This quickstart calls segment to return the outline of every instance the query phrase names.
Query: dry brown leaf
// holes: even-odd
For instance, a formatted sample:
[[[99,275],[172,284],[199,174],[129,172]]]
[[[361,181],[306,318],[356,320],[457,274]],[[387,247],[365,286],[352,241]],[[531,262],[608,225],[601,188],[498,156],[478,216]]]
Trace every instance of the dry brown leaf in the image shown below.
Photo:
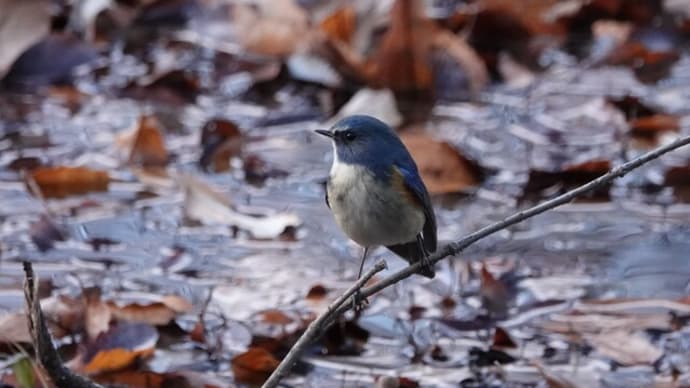
[[[216,172],[223,172],[229,170],[231,158],[236,157],[241,155],[243,146],[243,139],[242,134],[238,126],[234,123],[230,121],[221,119],[214,119],[209,121],[203,126],[200,143],[202,149],[202,153],[199,163],[205,170]]]
[[[675,50],[663,51],[653,51],[646,47],[643,43],[636,41],[629,41],[616,49],[612,52],[606,61],[607,64],[619,66],[626,66],[632,68],[636,76],[641,82],[650,83],[656,82],[668,76],[672,67],[680,58],[679,52]]]
[[[492,343],[491,347],[506,348],[517,348],[516,344],[507,331],[501,327],[496,327],[493,337]]]
[[[601,354],[625,366],[640,365],[651,365],[663,355],[663,351],[651,343],[649,339],[642,334],[623,330],[617,330],[599,334],[586,336],[585,339]]]
[[[262,0],[257,2],[256,7],[243,4],[234,4],[233,17],[239,39],[245,48],[256,53],[268,55],[285,56],[293,53],[308,32],[308,18],[306,12],[292,0]]]
[[[485,264],[482,264],[480,275],[480,287],[479,294],[481,298],[483,306],[491,313],[501,315],[506,313],[510,299],[510,295],[506,286],[503,282],[495,278],[487,268]]]
[[[351,5],[345,5],[345,6],[337,10],[326,18],[320,23],[320,27],[329,38],[335,41],[339,41],[345,43],[350,43],[356,28],[356,13],[354,7]]]
[[[0,316],[0,345],[15,344],[23,343],[28,344],[32,343],[32,338],[29,332],[27,314],[23,312],[16,313],[12,313]]]
[[[134,322],[141,322],[157,326],[166,325],[179,314],[186,313],[192,310],[193,306],[185,299],[181,297],[173,295],[168,295],[159,298],[159,300],[148,303],[132,303],[121,306],[114,302],[108,302],[108,306],[114,317],[119,321]]]
[[[102,333],[107,332],[110,326],[110,322],[112,317],[110,309],[101,299],[101,292],[100,288],[94,287],[92,288],[84,289],[82,292],[86,301],[85,320],[85,329],[89,340],[94,340]]]
[[[320,284],[315,284],[317,285],[312,286],[308,292],[306,296],[306,299],[316,300],[320,300],[324,298],[328,293],[328,289],[324,286]]]
[[[242,383],[251,384],[260,384],[264,382],[280,363],[273,355],[263,348],[257,347],[251,347],[245,352],[236,356],[231,360],[231,364],[235,380]]]
[[[142,116],[139,121],[137,130],[134,136],[133,142],[129,156],[128,163],[144,167],[162,167],[166,165],[168,161],[168,153],[165,147],[163,137],[158,120],[153,116]]]
[[[93,170],[83,167],[69,167],[59,166],[57,167],[39,167],[31,172],[31,176],[40,189],[43,196],[50,198],[63,198],[72,195],[79,195],[91,192],[103,191],[107,191],[110,179],[107,171]]]
[[[431,67],[430,45],[434,28],[429,19],[425,17],[422,5],[419,0],[397,0],[391,11],[391,20],[388,30],[381,39],[381,43],[377,51],[368,61],[368,77],[371,84],[380,87],[387,87],[397,92],[431,94],[433,85],[433,75]]]
[[[470,91],[476,93],[486,86],[489,81],[489,75],[485,65],[481,58],[471,46],[463,39],[447,31],[438,30],[433,36],[432,47],[446,53],[456,60],[461,68],[465,72],[470,84]]]
[[[629,122],[631,129],[633,135],[641,135],[639,136],[653,135],[659,132],[666,131],[679,131],[679,117],[667,114],[655,114],[653,115],[633,119]]]
[[[482,176],[479,168],[473,163],[464,157],[448,143],[435,140],[424,133],[418,132],[411,133],[403,132],[400,137],[403,142],[410,152],[418,167],[423,180],[430,193],[436,194],[455,193],[475,186],[480,183]]]

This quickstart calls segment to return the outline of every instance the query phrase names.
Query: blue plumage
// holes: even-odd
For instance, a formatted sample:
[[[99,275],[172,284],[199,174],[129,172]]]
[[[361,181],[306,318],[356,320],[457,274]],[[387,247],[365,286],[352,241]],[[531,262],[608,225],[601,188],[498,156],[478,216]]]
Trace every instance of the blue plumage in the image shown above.
[[[330,131],[320,130],[316,132],[332,138],[334,146],[334,159],[327,188],[327,201],[338,223],[345,233],[356,242],[366,248],[378,245],[385,246],[411,263],[426,259],[427,255],[436,250],[437,241],[435,216],[428,193],[412,157],[393,129],[381,121],[369,116],[358,115],[348,117],[336,123]],[[433,267],[424,267],[419,273],[425,276],[434,277]]]

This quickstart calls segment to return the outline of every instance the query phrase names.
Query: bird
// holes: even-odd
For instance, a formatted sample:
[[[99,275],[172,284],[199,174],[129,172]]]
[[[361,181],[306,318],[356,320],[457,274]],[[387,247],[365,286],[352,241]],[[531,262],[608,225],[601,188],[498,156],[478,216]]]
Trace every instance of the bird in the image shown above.
[[[417,273],[432,279],[435,275],[433,265],[428,262],[428,256],[437,249],[437,228],[435,215],[427,189],[420,175],[416,164],[410,153],[393,129],[385,123],[374,117],[365,115],[354,115],[340,119],[328,130],[318,128],[315,132],[330,139],[333,146],[333,160],[326,186],[325,200],[339,226],[349,238],[362,247],[363,251],[357,279],[361,276],[368,253],[372,248],[383,246],[411,264],[421,261],[425,264]]]

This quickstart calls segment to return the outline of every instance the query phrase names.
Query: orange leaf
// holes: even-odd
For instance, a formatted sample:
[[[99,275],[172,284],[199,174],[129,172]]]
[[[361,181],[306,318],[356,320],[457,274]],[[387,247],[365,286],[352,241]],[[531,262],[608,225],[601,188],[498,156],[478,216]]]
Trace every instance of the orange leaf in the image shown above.
[[[107,191],[110,177],[106,171],[93,170],[83,167],[39,167],[31,172],[31,176],[39,187],[43,196],[51,198],[62,198],[72,195],[79,195],[96,191]]]
[[[354,8],[350,5],[346,5],[335,12],[322,21],[320,25],[321,28],[330,39],[346,43],[350,43],[356,27],[356,13]]]
[[[152,356],[155,349],[152,348],[135,351],[122,348],[116,348],[114,349],[108,349],[98,352],[83,369],[84,373],[93,374],[100,373],[106,371],[120,370],[133,364],[137,359]]]
[[[135,135],[133,144],[129,158],[129,163],[146,167],[161,167],[166,165],[168,161],[168,153],[165,147],[163,137],[158,120],[153,116],[142,116],[140,119],[138,129]]]
[[[650,116],[637,118],[630,121],[630,125],[633,135],[648,135],[663,131],[679,131],[679,120],[676,116],[665,114],[656,114]]]
[[[158,333],[156,329],[146,324],[122,323],[112,327],[106,332],[101,334],[86,347],[82,372],[92,374],[123,369],[133,363],[138,359],[148,357],[153,354],[158,337]]]
[[[236,381],[248,384],[262,384],[280,363],[273,355],[263,348],[251,347],[245,352],[236,356],[231,360],[231,364],[234,375]]]
[[[421,2],[417,0],[397,0],[391,11],[391,23],[386,33],[381,39],[381,43],[376,53],[368,62],[371,70],[369,78],[374,86],[388,87],[397,92],[418,92],[424,94],[431,92],[433,84],[433,76],[430,64],[429,52],[431,35],[434,27],[424,14]]]

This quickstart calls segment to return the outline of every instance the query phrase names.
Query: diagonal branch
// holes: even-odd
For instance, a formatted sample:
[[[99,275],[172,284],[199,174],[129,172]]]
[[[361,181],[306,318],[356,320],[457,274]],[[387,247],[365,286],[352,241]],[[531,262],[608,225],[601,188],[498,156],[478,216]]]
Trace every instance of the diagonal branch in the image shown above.
[[[282,378],[288,373],[301,354],[310,344],[324,328],[328,320],[332,315],[338,309],[345,304],[358,291],[377,273],[385,269],[386,265],[385,261],[379,261],[368,271],[353,285],[349,288],[339,297],[329,305],[327,309],[315,320],[311,323],[299,339],[293,346],[277,368],[271,375],[262,387],[265,388],[277,386]]]
[[[690,144],[690,136],[684,136],[670,143],[653,150],[612,169],[607,173],[585,184],[552,199],[530,208],[514,214],[498,222],[489,225],[454,242],[447,244],[429,257],[429,261],[434,264],[449,256],[455,255],[474,243],[499,231],[561,205],[565,204],[582,195],[592,191],[671,151]],[[263,386],[263,388],[271,388],[277,386],[281,377],[289,372],[289,369],[301,352],[314,337],[313,332],[309,338],[305,338],[312,327],[310,327],[297,342],[302,345],[297,350],[297,344],[292,348],[288,356],[292,356],[291,360],[287,365],[284,360]],[[420,261],[393,274],[370,287],[364,288],[361,292],[361,297],[366,298],[418,272],[422,266]],[[333,312],[330,308],[317,319],[322,326],[326,327],[334,321],[336,317],[350,309],[353,306],[349,303],[341,303]],[[354,292],[343,294],[338,300],[347,300]],[[355,289],[359,282],[347,291]]]
[[[95,383],[88,379],[73,372],[64,365],[59,355],[52,342],[52,338],[47,328],[40,305],[37,292],[38,288],[38,280],[34,273],[31,262],[23,262],[25,277],[24,292],[27,305],[29,326],[29,330],[33,339],[33,343],[37,359],[43,367],[50,377],[54,385],[59,388],[102,388],[102,386]]]

